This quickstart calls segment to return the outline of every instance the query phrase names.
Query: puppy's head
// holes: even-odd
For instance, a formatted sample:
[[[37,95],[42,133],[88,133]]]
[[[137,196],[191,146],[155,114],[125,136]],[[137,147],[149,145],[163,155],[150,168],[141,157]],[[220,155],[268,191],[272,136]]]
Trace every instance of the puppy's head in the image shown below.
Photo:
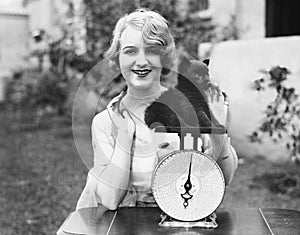
[[[209,60],[207,59],[202,62],[194,59],[186,53],[184,52],[178,52],[176,59],[177,68],[176,71],[171,70],[168,74],[164,75],[162,75],[161,79],[162,85],[168,88],[177,86],[178,84],[178,80],[182,76],[183,76],[191,81],[196,82],[199,84],[203,83],[205,81],[209,80],[209,70],[208,68]]]
[[[202,62],[198,60],[191,59],[187,56],[186,55],[182,55],[178,58],[180,59],[178,66],[178,73],[187,78],[200,83],[204,80],[208,79],[209,77],[209,71],[208,66],[209,60],[206,60]]]

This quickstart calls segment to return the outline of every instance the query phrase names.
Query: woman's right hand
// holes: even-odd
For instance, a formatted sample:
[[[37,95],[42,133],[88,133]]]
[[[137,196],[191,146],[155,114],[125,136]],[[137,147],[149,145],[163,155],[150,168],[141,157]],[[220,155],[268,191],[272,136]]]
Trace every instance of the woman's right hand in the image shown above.
[[[107,107],[108,112],[111,120],[118,130],[118,136],[121,135],[125,137],[129,138],[131,141],[133,137],[135,132],[135,124],[131,116],[128,111],[129,110],[124,109],[120,110],[120,104],[121,100],[124,95],[124,92],[121,92],[119,96],[114,97],[110,102]]]

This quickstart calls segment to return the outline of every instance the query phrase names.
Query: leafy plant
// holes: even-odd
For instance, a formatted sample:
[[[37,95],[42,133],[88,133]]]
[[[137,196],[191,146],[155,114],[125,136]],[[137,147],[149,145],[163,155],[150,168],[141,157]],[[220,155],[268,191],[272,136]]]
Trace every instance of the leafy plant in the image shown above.
[[[6,100],[8,104],[14,107],[19,108],[27,108],[40,109],[47,108],[47,110],[55,112],[56,111],[62,114],[64,110],[64,105],[67,98],[68,90],[65,78],[63,78],[61,74],[59,74],[55,71],[51,70],[42,72],[38,70],[34,69],[26,69],[19,71],[15,72],[10,80],[9,80],[6,91]]]
[[[12,104],[18,104],[20,108],[24,104],[29,105],[38,105],[40,109],[52,107],[61,113],[62,107],[65,107],[65,99],[70,101],[76,90],[80,81],[103,57],[103,55],[109,46],[115,24],[119,18],[127,13],[134,11],[137,7],[142,7],[157,11],[167,19],[178,48],[184,49],[189,54],[197,58],[198,45],[202,42],[210,41],[217,37],[218,33],[215,26],[210,19],[201,19],[197,16],[198,11],[206,9],[208,6],[207,1],[203,0],[200,5],[196,0],[188,0],[186,11],[182,12],[178,8],[180,4],[179,0],[168,0],[164,1],[154,0],[113,0],[109,1],[99,0],[83,0],[81,4],[80,8],[75,8],[72,0],[63,0],[67,7],[66,12],[57,20],[57,24],[61,30],[62,33],[60,38],[55,40],[42,29],[40,35],[35,40],[44,45],[43,49],[38,49],[32,52],[29,56],[38,58],[39,63],[36,69],[27,68],[22,71],[17,71],[10,80],[7,91],[8,95],[7,100]],[[111,86],[113,91],[103,93],[99,92],[102,83],[101,76],[95,76],[93,82],[89,81],[87,89],[104,96],[100,98],[106,101],[111,99],[116,92],[122,88],[122,84],[123,79],[118,78],[114,80]],[[55,99],[52,93],[55,91],[59,93]],[[224,33],[220,33],[225,35],[225,39],[229,37]],[[66,102],[71,106],[73,102]],[[48,66],[44,65],[48,60]],[[51,78],[53,75],[55,79]]]
[[[62,32],[61,37],[55,40],[43,30],[38,30],[37,34],[33,36],[33,49],[28,56],[28,58],[38,58],[38,64],[29,66],[13,72],[11,77],[7,79],[6,100],[7,106],[21,110],[26,108],[33,111],[38,119],[45,114],[61,114],[71,115],[72,111],[73,99],[70,103],[70,97],[73,96],[78,87],[79,81],[88,70],[92,67],[95,62],[89,55],[79,50],[78,41],[80,30],[74,22],[76,17],[73,5],[71,1],[65,1],[68,5],[68,10],[58,23]],[[42,47],[35,45],[43,45]]]
[[[276,97],[266,108],[264,112],[265,115],[262,123],[249,137],[251,142],[262,142],[263,134],[267,134],[275,143],[279,141],[285,141],[286,147],[290,152],[290,156],[295,162],[300,163],[300,103],[299,96],[296,92],[295,88],[291,87],[287,87],[284,83],[288,78],[290,71],[284,67],[276,66],[267,71],[262,70],[264,75],[263,77],[254,81],[254,89],[260,92],[269,89],[276,91]]]
[[[179,0],[168,0],[164,1],[154,0],[146,0],[142,1],[138,0],[113,0],[109,1],[101,0],[84,0],[83,2],[84,8],[82,16],[86,22],[86,30],[87,36],[86,40],[88,53],[91,57],[101,59],[105,50],[109,47],[113,29],[118,19],[126,14],[131,12],[140,7],[147,8],[154,11],[157,11],[168,20],[170,28],[175,39],[177,47],[181,48],[194,57],[197,58],[198,45],[202,42],[207,42],[214,41],[214,39],[218,37],[217,41],[226,40],[237,37],[232,36],[235,32],[231,30],[234,26],[233,22],[230,22],[230,35],[224,35],[229,33],[229,25],[221,29],[209,18],[202,18],[198,16],[199,12],[208,8],[208,3],[204,0],[200,1],[192,0],[186,1],[186,8],[183,12],[179,9],[182,4]]]

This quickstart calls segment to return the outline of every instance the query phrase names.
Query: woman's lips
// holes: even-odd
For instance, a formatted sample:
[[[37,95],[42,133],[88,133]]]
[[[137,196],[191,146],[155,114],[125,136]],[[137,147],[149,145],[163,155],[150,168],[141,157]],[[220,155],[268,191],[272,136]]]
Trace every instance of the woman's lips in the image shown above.
[[[132,72],[136,74],[140,77],[144,77],[148,75],[152,70],[148,69],[143,69],[141,70],[132,70]]]

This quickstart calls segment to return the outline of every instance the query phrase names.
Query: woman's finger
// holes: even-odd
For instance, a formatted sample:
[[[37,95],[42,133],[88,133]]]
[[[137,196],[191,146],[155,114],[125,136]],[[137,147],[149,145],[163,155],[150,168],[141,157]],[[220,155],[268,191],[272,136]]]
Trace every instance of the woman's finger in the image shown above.
[[[214,85],[212,85],[211,90],[212,98],[211,96],[212,99],[212,101],[213,103],[216,98],[216,91]]]
[[[215,98],[215,92],[212,86],[209,88],[209,92],[211,103],[213,103]]]
[[[220,100],[221,95],[222,97],[222,93],[219,86],[218,87],[217,83],[216,84],[215,82],[211,83],[210,91],[212,92],[210,93],[212,97],[211,97],[212,99],[212,103],[215,99],[218,103]]]
[[[119,95],[115,97],[109,102],[108,106],[109,106],[114,110],[116,108],[115,106],[117,103],[117,109],[119,112],[119,102],[124,95],[124,94],[123,90]]]

